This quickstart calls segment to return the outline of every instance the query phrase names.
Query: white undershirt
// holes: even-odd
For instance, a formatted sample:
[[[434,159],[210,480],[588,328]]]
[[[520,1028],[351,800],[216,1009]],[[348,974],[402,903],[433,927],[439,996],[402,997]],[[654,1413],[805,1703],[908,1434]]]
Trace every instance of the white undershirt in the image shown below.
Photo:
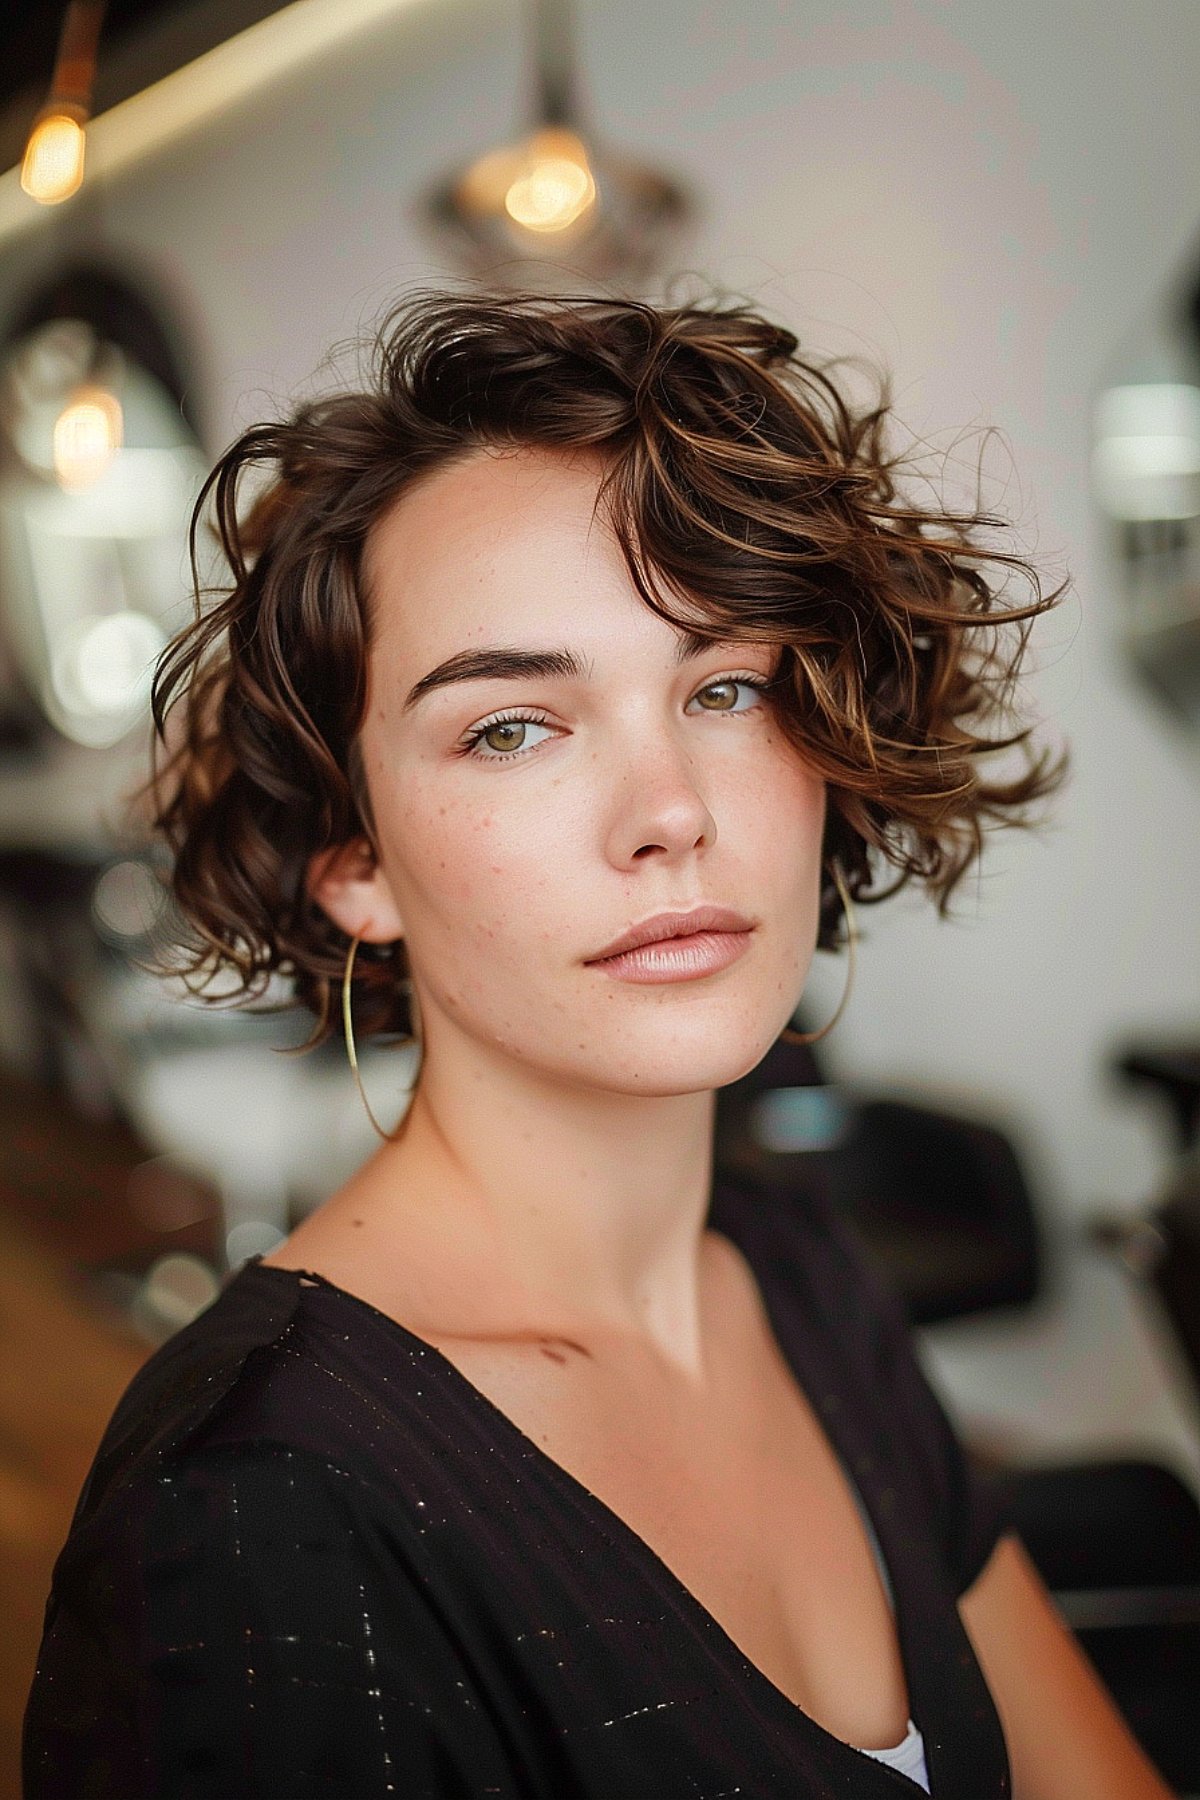
[[[879,1749],[864,1749],[863,1753],[901,1772],[920,1785],[926,1792],[930,1791],[923,1736],[910,1718],[905,1738],[895,1747]]]

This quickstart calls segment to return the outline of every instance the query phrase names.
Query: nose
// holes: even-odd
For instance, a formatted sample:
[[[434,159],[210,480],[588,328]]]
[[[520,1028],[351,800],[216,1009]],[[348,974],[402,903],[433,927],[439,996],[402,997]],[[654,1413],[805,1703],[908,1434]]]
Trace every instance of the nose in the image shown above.
[[[696,773],[682,746],[668,731],[641,734],[637,748],[622,758],[610,815],[607,850],[610,862],[618,868],[631,868],[650,857],[673,859],[715,844],[718,827],[698,783]]]

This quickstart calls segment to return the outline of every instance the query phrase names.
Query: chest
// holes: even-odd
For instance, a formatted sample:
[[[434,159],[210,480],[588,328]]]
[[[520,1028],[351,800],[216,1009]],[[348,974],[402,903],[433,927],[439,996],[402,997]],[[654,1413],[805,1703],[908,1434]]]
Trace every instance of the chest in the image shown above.
[[[763,1674],[832,1735],[866,1748],[895,1744],[905,1733],[909,1705],[892,1614],[862,1519],[840,1464],[769,1332],[732,1336],[719,1390],[695,1397],[671,1376],[589,1355],[582,1347],[550,1340],[518,1346],[431,1339],[447,1358],[523,1432],[642,1539]]]

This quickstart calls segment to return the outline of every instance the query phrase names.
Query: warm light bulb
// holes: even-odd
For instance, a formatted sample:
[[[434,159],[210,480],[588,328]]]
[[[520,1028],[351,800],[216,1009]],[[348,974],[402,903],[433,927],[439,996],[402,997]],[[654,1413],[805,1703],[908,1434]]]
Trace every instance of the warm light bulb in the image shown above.
[[[562,231],[575,222],[594,201],[596,189],[582,142],[572,133],[559,129],[546,129],[530,139],[525,166],[503,196],[505,209],[514,221],[529,229],[542,232]]]
[[[40,204],[53,205],[65,200],[77,191],[83,180],[85,152],[85,133],[82,121],[65,110],[49,113],[36,123],[27,142],[20,177],[22,189]]]
[[[526,165],[519,148],[507,145],[483,155],[470,165],[458,183],[457,196],[459,203],[467,210],[480,216],[500,213],[504,208],[505,194]]]
[[[61,487],[68,491],[77,491],[89,487],[105,473],[122,443],[123,429],[122,409],[117,397],[104,387],[90,386],[78,389],[56,420],[53,435],[53,456],[55,472]]]

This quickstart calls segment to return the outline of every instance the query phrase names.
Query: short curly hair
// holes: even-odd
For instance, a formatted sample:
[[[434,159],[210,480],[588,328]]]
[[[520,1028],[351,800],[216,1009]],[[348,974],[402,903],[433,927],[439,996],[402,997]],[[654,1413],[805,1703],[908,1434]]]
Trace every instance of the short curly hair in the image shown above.
[[[901,490],[906,463],[884,446],[891,399],[855,410],[825,364],[799,354],[798,336],[741,303],[657,306],[635,298],[412,289],[375,334],[366,385],[299,404],[287,419],[246,430],[216,463],[192,515],[192,561],[210,504],[230,577],[207,608],[197,579],[195,618],[167,645],[153,676],[152,831],[170,854],[169,886],[179,921],[174,969],[206,1000],[214,975],[235,973],[234,1002],[260,997],[276,972],[318,1020],[305,1049],[332,1035],[331,1002],[350,941],[306,892],[305,871],[314,853],[375,832],[359,749],[372,621],[363,558],[370,530],[418,477],[482,448],[536,446],[595,451],[603,468],[599,493],[639,597],[671,624],[785,647],[771,699],[782,729],[828,786],[818,947],[836,946],[842,917],[834,860],[855,900],[877,901],[918,877],[941,910],[981,848],[987,823],[1033,824],[1030,808],[1060,783],[1067,755],[1030,747],[1032,728],[1011,717],[1014,685],[1033,619],[1056,602],[1025,557],[982,544],[981,532],[1006,523],[988,514],[919,509]],[[356,1029],[367,1035],[408,1029],[402,945],[374,957],[368,945],[355,970]],[[1005,780],[984,778],[981,755],[1020,746],[1023,766]],[[1000,590],[1015,572],[1033,595],[1021,606],[999,604]],[[240,506],[241,478],[265,467],[270,474],[251,506]],[[1013,730],[989,737],[983,727],[1005,716]]]

